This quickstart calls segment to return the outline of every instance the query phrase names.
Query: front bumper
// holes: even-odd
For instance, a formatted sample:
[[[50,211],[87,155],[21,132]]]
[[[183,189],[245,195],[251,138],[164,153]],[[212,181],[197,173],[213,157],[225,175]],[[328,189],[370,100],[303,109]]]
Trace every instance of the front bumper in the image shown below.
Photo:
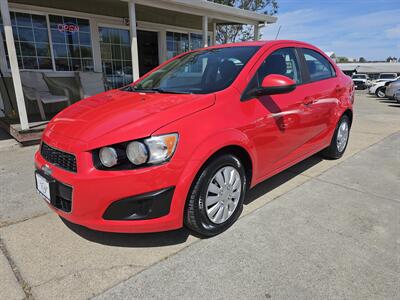
[[[183,210],[187,193],[190,187],[189,180],[179,180],[186,165],[183,161],[171,161],[167,164],[134,170],[114,171],[107,171],[97,170],[93,166],[91,153],[85,152],[77,155],[78,165],[78,172],[74,173],[56,167],[47,162],[38,151],[35,155],[35,163],[38,170],[51,169],[51,178],[63,185],[71,187],[72,191],[72,203],[70,212],[61,209],[52,203],[48,205],[59,215],[71,222],[96,230],[112,232],[138,233],[147,232],[156,232],[177,229],[183,226]],[[132,208],[132,203],[137,204],[137,201],[143,201],[138,205],[143,209]],[[150,201],[144,201],[145,196],[151,195]],[[158,190],[166,193],[157,194]],[[159,201],[166,201],[160,205]]]

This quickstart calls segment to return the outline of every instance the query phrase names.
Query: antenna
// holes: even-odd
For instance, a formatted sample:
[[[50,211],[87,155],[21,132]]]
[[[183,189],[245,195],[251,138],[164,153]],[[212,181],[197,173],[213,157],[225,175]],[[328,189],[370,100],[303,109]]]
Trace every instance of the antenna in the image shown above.
[[[278,37],[282,26],[280,25],[278,29],[278,31],[276,35],[275,39],[276,41]]]

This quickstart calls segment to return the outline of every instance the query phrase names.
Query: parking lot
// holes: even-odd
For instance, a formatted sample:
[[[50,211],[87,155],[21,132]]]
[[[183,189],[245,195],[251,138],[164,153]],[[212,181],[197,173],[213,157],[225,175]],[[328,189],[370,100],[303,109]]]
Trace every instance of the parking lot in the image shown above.
[[[241,219],[229,231],[210,239],[199,239],[184,229],[172,232],[152,234],[114,234],[97,232],[64,222],[53,213],[35,191],[33,173],[33,155],[38,146],[21,148],[11,141],[0,141],[0,299],[84,299],[96,296],[101,299],[128,298],[238,298],[307,299],[311,298],[364,299],[399,299],[400,287],[400,106],[395,101],[379,99],[357,90],[353,125],[347,150],[343,158],[335,161],[323,160],[317,155],[258,185],[249,192]]]

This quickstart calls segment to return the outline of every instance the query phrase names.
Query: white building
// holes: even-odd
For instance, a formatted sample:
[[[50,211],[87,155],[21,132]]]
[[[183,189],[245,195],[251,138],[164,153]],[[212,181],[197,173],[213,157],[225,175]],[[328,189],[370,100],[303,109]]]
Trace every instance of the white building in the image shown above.
[[[88,72],[101,73],[105,81],[106,89],[118,87],[129,83],[164,61],[182,52],[214,44],[217,24],[246,24],[254,26],[256,36],[258,37],[259,26],[276,22],[275,17],[218,4],[203,0],[26,0],[0,0],[1,17],[0,66],[2,73],[0,88],[1,93],[0,106],[7,114],[18,111],[20,131],[28,130],[41,105],[44,107],[43,113],[51,114],[65,107],[65,103],[54,104],[38,103],[28,100],[27,90],[23,88],[25,78],[37,78],[31,72],[39,72],[44,79],[52,94],[71,98],[72,103],[79,98],[79,87],[76,81],[76,72]]]

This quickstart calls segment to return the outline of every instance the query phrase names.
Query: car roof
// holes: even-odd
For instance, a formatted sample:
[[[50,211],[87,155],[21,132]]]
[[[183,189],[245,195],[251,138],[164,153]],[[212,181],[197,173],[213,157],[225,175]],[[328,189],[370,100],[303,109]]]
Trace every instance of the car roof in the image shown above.
[[[273,46],[271,45],[289,44],[293,44],[293,46],[303,46],[307,47],[316,48],[316,47],[310,44],[304,42],[292,40],[262,40],[258,41],[249,41],[232,43],[222,44],[208,47],[201,49],[217,48],[241,47],[246,46],[257,46],[262,47],[268,45]]]

